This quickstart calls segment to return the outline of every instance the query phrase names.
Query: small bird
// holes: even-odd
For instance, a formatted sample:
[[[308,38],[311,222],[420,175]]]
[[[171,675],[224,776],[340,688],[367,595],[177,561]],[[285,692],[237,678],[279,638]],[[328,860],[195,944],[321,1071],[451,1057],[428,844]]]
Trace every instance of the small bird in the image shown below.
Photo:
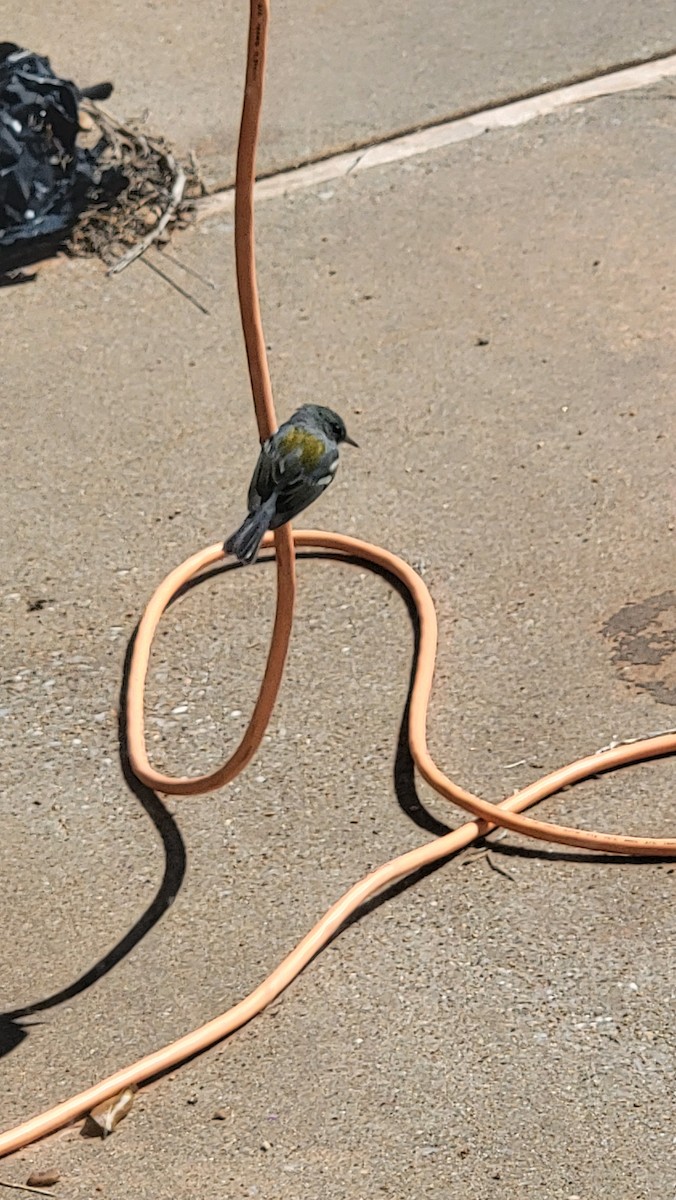
[[[333,479],[339,463],[339,444],[344,443],[357,447],[357,443],[348,436],[343,419],[331,409],[320,405],[305,404],[263,443],[248,492],[248,514],[241,526],[224,543],[225,553],[234,555],[243,564],[254,563],[263,537],[267,529],[276,529],[292,519],[319,497]]]

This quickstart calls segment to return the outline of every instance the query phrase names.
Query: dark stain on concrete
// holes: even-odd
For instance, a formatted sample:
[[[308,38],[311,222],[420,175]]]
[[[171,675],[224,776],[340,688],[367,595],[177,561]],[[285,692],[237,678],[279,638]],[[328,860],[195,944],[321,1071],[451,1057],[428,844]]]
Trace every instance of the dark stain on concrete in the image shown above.
[[[661,704],[676,705],[676,591],[666,591],[641,601],[628,604],[621,609],[604,624],[601,631],[613,644],[612,658],[624,679],[652,695]]]

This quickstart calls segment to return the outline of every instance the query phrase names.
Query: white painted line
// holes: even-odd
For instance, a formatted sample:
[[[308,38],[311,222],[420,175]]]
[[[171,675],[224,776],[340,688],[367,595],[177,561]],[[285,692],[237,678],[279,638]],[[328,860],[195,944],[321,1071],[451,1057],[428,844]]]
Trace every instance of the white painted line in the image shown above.
[[[652,85],[665,78],[676,76],[676,54],[661,59],[601,76],[440,124],[358,150],[346,152],[300,168],[284,171],[258,182],[255,188],[255,200],[259,202],[315,187],[375,167],[396,162],[477,137],[489,131],[518,126],[567,106]],[[196,201],[195,210],[198,219],[230,212],[234,206],[234,187]]]

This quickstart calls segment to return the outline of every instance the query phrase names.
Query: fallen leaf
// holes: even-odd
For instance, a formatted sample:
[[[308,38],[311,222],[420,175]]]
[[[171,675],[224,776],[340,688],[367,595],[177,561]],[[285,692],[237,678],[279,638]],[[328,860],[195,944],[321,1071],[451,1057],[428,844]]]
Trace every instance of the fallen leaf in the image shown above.
[[[56,1184],[60,1178],[60,1172],[55,1169],[46,1169],[32,1172],[26,1181],[27,1186],[36,1187],[47,1187]]]
[[[110,1099],[99,1104],[89,1113],[89,1117],[99,1130],[104,1138],[114,1131],[121,1120],[128,1114],[132,1107],[137,1089],[136,1085],[132,1085]]]

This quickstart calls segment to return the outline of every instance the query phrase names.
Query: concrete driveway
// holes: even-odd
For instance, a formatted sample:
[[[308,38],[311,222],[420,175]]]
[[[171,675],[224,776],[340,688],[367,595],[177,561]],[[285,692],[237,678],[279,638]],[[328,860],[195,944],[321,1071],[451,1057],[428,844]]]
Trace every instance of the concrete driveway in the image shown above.
[[[171,251],[217,286],[190,282],[211,313],[201,314],[140,263],[111,281],[94,262],[64,262],[29,286],[5,290],[0,527],[3,633],[0,739],[3,774],[2,1122],[5,1128],[222,1011],[254,986],[341,892],[370,867],[462,820],[414,782],[396,746],[414,647],[403,600],[370,572],[311,558],[300,562],[297,628],[280,702],[261,753],[238,781],[217,795],[164,802],[123,776],[117,720],[125,652],[141,609],[158,580],[192,551],[229,533],[240,517],[256,444],[234,286],[231,219],[225,214],[176,238]],[[345,452],[337,480],[307,520],[387,545],[423,570],[438,608],[441,641],[429,735],[436,761],[459,781],[494,800],[583,752],[676,724],[674,535],[674,80],[261,204],[258,219],[262,307],[280,416],[311,399],[337,407],[363,449]],[[72,1130],[0,1164],[0,1179],[23,1183],[33,1169],[58,1168],[63,1200],[285,1198],[672,1200],[674,865],[564,853],[508,835],[480,857],[469,853],[387,898],[335,940],[274,1007],[226,1043],[140,1094],[130,1116],[105,1144]],[[422,5],[373,12],[362,29],[356,6],[316,5],[312,15],[289,3],[274,13],[263,166],[269,170],[363,139],[671,47],[666,4],[610,11],[492,6],[424,22]],[[155,127],[204,152],[214,178],[229,175],[238,114],[244,15],[205,4],[191,15],[152,3],[57,21],[20,12],[6,35],[33,45],[84,82],[114,76],[121,116],[148,106]],[[273,571],[265,566],[215,576],[171,608],[157,641],[146,708],[153,761],[180,774],[218,763],[235,743],[258,688],[273,608]],[[673,832],[673,764],[660,761],[587,783],[550,801],[540,815],[586,827],[658,835]]]

